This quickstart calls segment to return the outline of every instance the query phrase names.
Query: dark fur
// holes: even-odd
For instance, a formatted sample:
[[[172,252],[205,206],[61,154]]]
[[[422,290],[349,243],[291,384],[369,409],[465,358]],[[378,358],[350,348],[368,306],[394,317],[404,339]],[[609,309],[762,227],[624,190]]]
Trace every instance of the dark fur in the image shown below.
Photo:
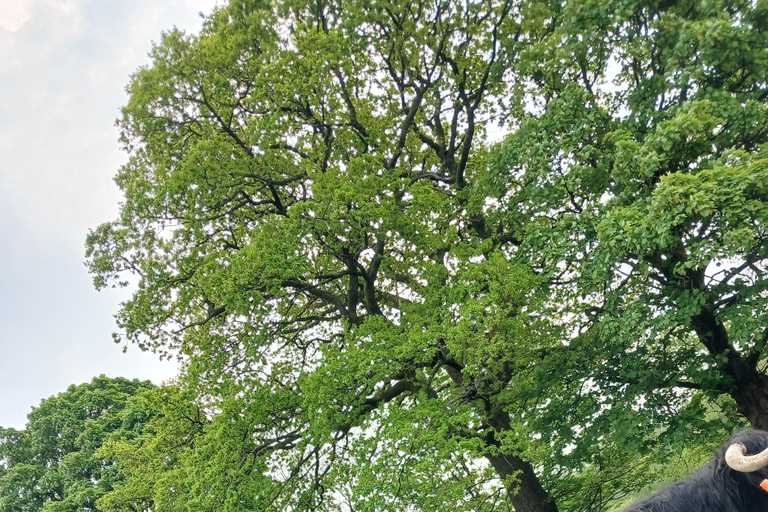
[[[620,512],[768,512],[768,491],[763,490],[759,484],[768,477],[768,467],[753,473],[742,473],[733,470],[726,465],[724,457],[727,449],[733,442],[740,442],[746,446],[748,456],[768,448],[768,432],[757,430],[746,430],[738,433],[727,443],[719,449],[714,459],[690,476],[671,485],[662,491],[642,501],[625,508]]]

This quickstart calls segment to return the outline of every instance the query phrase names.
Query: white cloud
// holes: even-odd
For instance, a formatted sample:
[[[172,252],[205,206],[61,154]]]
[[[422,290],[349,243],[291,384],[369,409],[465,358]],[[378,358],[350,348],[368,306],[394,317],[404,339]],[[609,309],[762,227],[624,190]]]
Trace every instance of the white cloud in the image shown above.
[[[21,29],[33,16],[33,10],[39,7],[43,9],[65,12],[71,11],[75,8],[76,2],[71,0],[4,0],[0,5],[0,30],[13,33]]]
[[[12,32],[16,31],[30,18],[29,9],[34,0],[8,0],[0,4],[0,30]]]
[[[87,228],[94,227],[94,219],[107,220],[114,216],[118,193],[111,180],[123,157],[118,151],[114,121],[119,114],[119,106],[125,102],[124,88],[132,71],[145,61],[152,39],[159,39],[160,31],[176,25],[195,30],[201,23],[197,11],[211,11],[211,0],[158,2],[151,0],[82,0],[68,2],[49,0],[25,0],[23,11],[29,18],[16,32],[3,34],[0,49],[0,148],[0,199],[13,204],[22,222],[52,242],[76,241],[79,248]]]

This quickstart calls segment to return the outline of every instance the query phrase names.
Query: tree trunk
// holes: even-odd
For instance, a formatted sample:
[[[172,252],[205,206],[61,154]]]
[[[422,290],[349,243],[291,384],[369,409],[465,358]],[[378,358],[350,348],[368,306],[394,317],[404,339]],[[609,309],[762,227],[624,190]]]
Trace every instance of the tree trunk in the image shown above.
[[[532,466],[527,462],[514,455],[486,455],[486,459],[490,462],[504,483],[510,502],[514,508],[515,512],[559,512],[556,504],[547,491],[542,488]]]
[[[507,491],[507,495],[516,512],[559,512],[555,501],[547,491],[543,488],[530,463],[515,455],[493,454],[486,454],[485,458],[489,461],[503,482]],[[495,431],[510,431],[510,419],[508,413],[496,404],[488,420],[493,427]],[[492,434],[487,441],[489,447],[500,448],[500,444]]]
[[[745,385],[741,383],[737,382],[737,386],[732,395],[736,402],[740,413],[744,415],[750,423],[753,428],[768,431],[768,376],[759,372],[755,371],[750,383]]]
[[[768,377],[757,369],[757,360],[744,359],[730,342],[728,331],[724,325],[716,318],[714,304],[705,304],[700,313],[692,318],[692,325],[700,341],[712,355],[726,355],[727,361],[724,370],[734,380],[734,387],[728,391],[736,403],[739,411],[750,423],[754,429],[768,430]]]

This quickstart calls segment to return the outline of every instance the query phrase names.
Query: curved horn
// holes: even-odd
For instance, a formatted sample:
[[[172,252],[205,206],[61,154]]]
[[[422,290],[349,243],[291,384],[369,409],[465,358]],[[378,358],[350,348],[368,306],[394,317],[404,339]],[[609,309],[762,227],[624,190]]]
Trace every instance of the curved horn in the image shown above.
[[[732,469],[741,472],[753,472],[765,468],[768,464],[768,449],[754,455],[746,456],[747,449],[742,443],[733,443],[727,450],[725,454],[725,460],[727,465]]]

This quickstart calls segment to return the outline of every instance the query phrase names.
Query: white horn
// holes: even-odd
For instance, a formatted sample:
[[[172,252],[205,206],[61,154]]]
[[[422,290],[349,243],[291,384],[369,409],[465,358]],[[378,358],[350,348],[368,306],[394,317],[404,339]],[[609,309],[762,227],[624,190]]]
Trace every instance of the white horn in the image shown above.
[[[768,464],[768,449],[754,455],[746,456],[747,449],[742,443],[733,443],[727,450],[725,454],[725,460],[728,466],[732,469],[741,472],[753,472],[765,468]]]

